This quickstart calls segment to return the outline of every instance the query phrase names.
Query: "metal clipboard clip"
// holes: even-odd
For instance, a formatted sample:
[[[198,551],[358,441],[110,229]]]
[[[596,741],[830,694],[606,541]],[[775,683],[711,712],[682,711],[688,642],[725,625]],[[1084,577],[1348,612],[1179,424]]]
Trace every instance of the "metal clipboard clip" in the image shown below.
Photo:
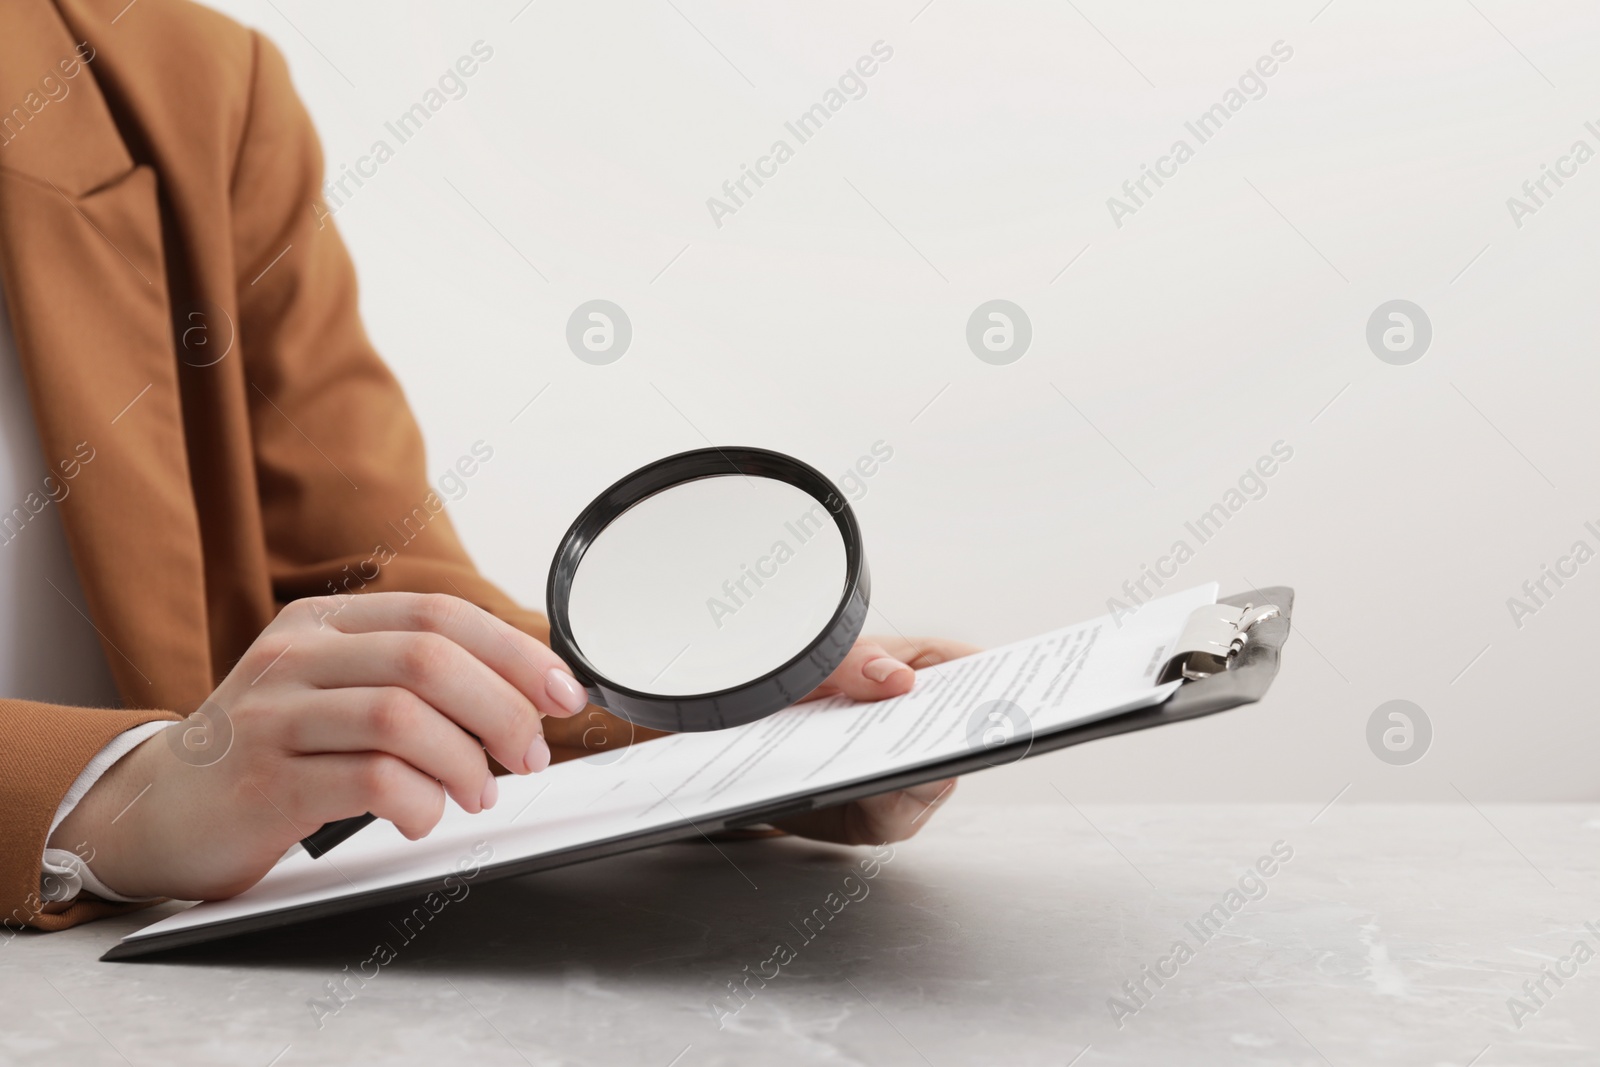
[[[1272,604],[1255,605],[1248,603],[1241,607],[1224,603],[1205,605],[1192,613],[1158,678],[1160,682],[1204,679],[1228,670],[1232,662],[1249,642],[1252,629],[1258,624],[1282,616],[1279,607]]]

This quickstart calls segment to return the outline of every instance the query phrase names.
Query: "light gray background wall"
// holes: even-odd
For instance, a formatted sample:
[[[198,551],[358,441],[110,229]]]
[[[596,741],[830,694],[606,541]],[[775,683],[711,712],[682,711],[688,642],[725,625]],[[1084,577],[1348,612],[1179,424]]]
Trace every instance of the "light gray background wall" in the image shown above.
[[[386,139],[397,151],[336,215],[361,271],[365,319],[417,408],[437,472],[481,438],[495,453],[452,512],[483,569],[535,605],[557,535],[595,491],[639,463],[709,441],[774,446],[839,473],[881,439],[895,450],[857,505],[871,552],[878,627],[1001,643],[1095,614],[1280,439],[1294,456],[1181,572],[1177,583],[1293,584],[1301,595],[1283,672],[1266,704],[1201,722],[1089,746],[968,780],[968,800],[1055,798],[1052,782],[1074,800],[1328,798],[1581,799],[1600,798],[1600,739],[1592,683],[1600,561],[1588,563],[1518,629],[1506,601],[1580,539],[1600,550],[1594,431],[1600,160],[1587,162],[1518,226],[1506,202],[1581,139],[1600,151],[1600,70],[1592,60],[1600,19],[1588,4],[1481,0],[985,4],[964,0],[770,6],[689,0],[449,5],[230,0],[216,5],[264,31],[285,51],[336,172]],[[761,154],[880,39],[894,57],[762,188],[718,228],[705,201]],[[1294,54],[1147,203],[1116,226],[1106,200],[1160,156],[1278,40]],[[581,363],[564,343],[567,316],[593,297],[616,301],[632,319],[632,347],[608,367]],[[1435,738],[1419,763],[1391,767],[1368,750],[1365,725],[1376,706],[1399,697],[1426,710]],[[1032,347],[1008,366],[981,363],[964,340],[968,315],[993,297],[1016,301],[1032,320]],[[1400,367],[1379,361],[1364,338],[1374,308],[1401,297],[1424,308],[1435,336],[1421,360]],[[480,39],[494,54],[404,146],[386,128]]]

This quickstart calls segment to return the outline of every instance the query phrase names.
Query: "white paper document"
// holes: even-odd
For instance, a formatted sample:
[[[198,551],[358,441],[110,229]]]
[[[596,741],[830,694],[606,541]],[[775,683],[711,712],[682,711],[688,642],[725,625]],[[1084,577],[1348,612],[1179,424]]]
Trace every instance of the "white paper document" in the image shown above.
[[[360,897],[397,887],[459,875],[463,858],[484,870],[675,825],[702,824],[757,806],[865,782],[973,752],[1008,730],[1030,730],[1036,736],[1159,703],[1180,683],[1157,684],[1156,677],[1193,610],[1217,600],[1215,583],[1148,602],[1116,624],[1110,615],[920,671],[910,694],[865,705],[834,698],[794,706],[755,723],[718,732],[681,734],[551,767],[538,775],[501,777],[499,803],[490,811],[472,816],[449,803],[441,823],[425,840],[408,842],[387,822],[374,823],[319,860],[299,851],[279,864],[256,886],[229,900],[202,903],[129,935],[128,941],[340,900],[357,907]],[[1024,712],[1026,724],[1006,715],[1002,700]]]

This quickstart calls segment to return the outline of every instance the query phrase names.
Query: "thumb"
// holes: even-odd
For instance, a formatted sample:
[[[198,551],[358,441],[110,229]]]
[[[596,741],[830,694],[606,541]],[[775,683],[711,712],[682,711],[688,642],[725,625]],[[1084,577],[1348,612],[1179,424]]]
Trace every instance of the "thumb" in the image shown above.
[[[840,693],[855,700],[868,701],[885,699],[907,693],[914,685],[915,673],[911,667],[889,653],[876,642],[864,640],[857,642],[841,664],[809,699]]]

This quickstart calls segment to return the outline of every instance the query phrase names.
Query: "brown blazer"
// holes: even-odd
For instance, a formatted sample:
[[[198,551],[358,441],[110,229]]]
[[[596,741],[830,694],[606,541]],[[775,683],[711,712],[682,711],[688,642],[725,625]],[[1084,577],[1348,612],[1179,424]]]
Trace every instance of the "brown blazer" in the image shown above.
[[[545,640],[545,618],[520,607],[476,572],[428,485],[421,437],[401,390],[362,330],[352,264],[330,221],[318,218],[323,165],[319,144],[280,54],[263,38],[214,12],[176,0],[4,0],[0,5],[0,273],[46,461],[53,468],[92,448],[58,507],[91,614],[125,707],[95,710],[0,698],[0,919],[55,930],[117,908],[99,901],[41,907],[38,868],[50,818],[74,778],[107,741],[130,726],[194,711],[287,600],[338,590],[375,558],[394,555],[362,589],[455,592]],[[421,535],[402,545],[392,525],[422,509],[429,519]],[[554,748],[595,725],[547,723]]]

